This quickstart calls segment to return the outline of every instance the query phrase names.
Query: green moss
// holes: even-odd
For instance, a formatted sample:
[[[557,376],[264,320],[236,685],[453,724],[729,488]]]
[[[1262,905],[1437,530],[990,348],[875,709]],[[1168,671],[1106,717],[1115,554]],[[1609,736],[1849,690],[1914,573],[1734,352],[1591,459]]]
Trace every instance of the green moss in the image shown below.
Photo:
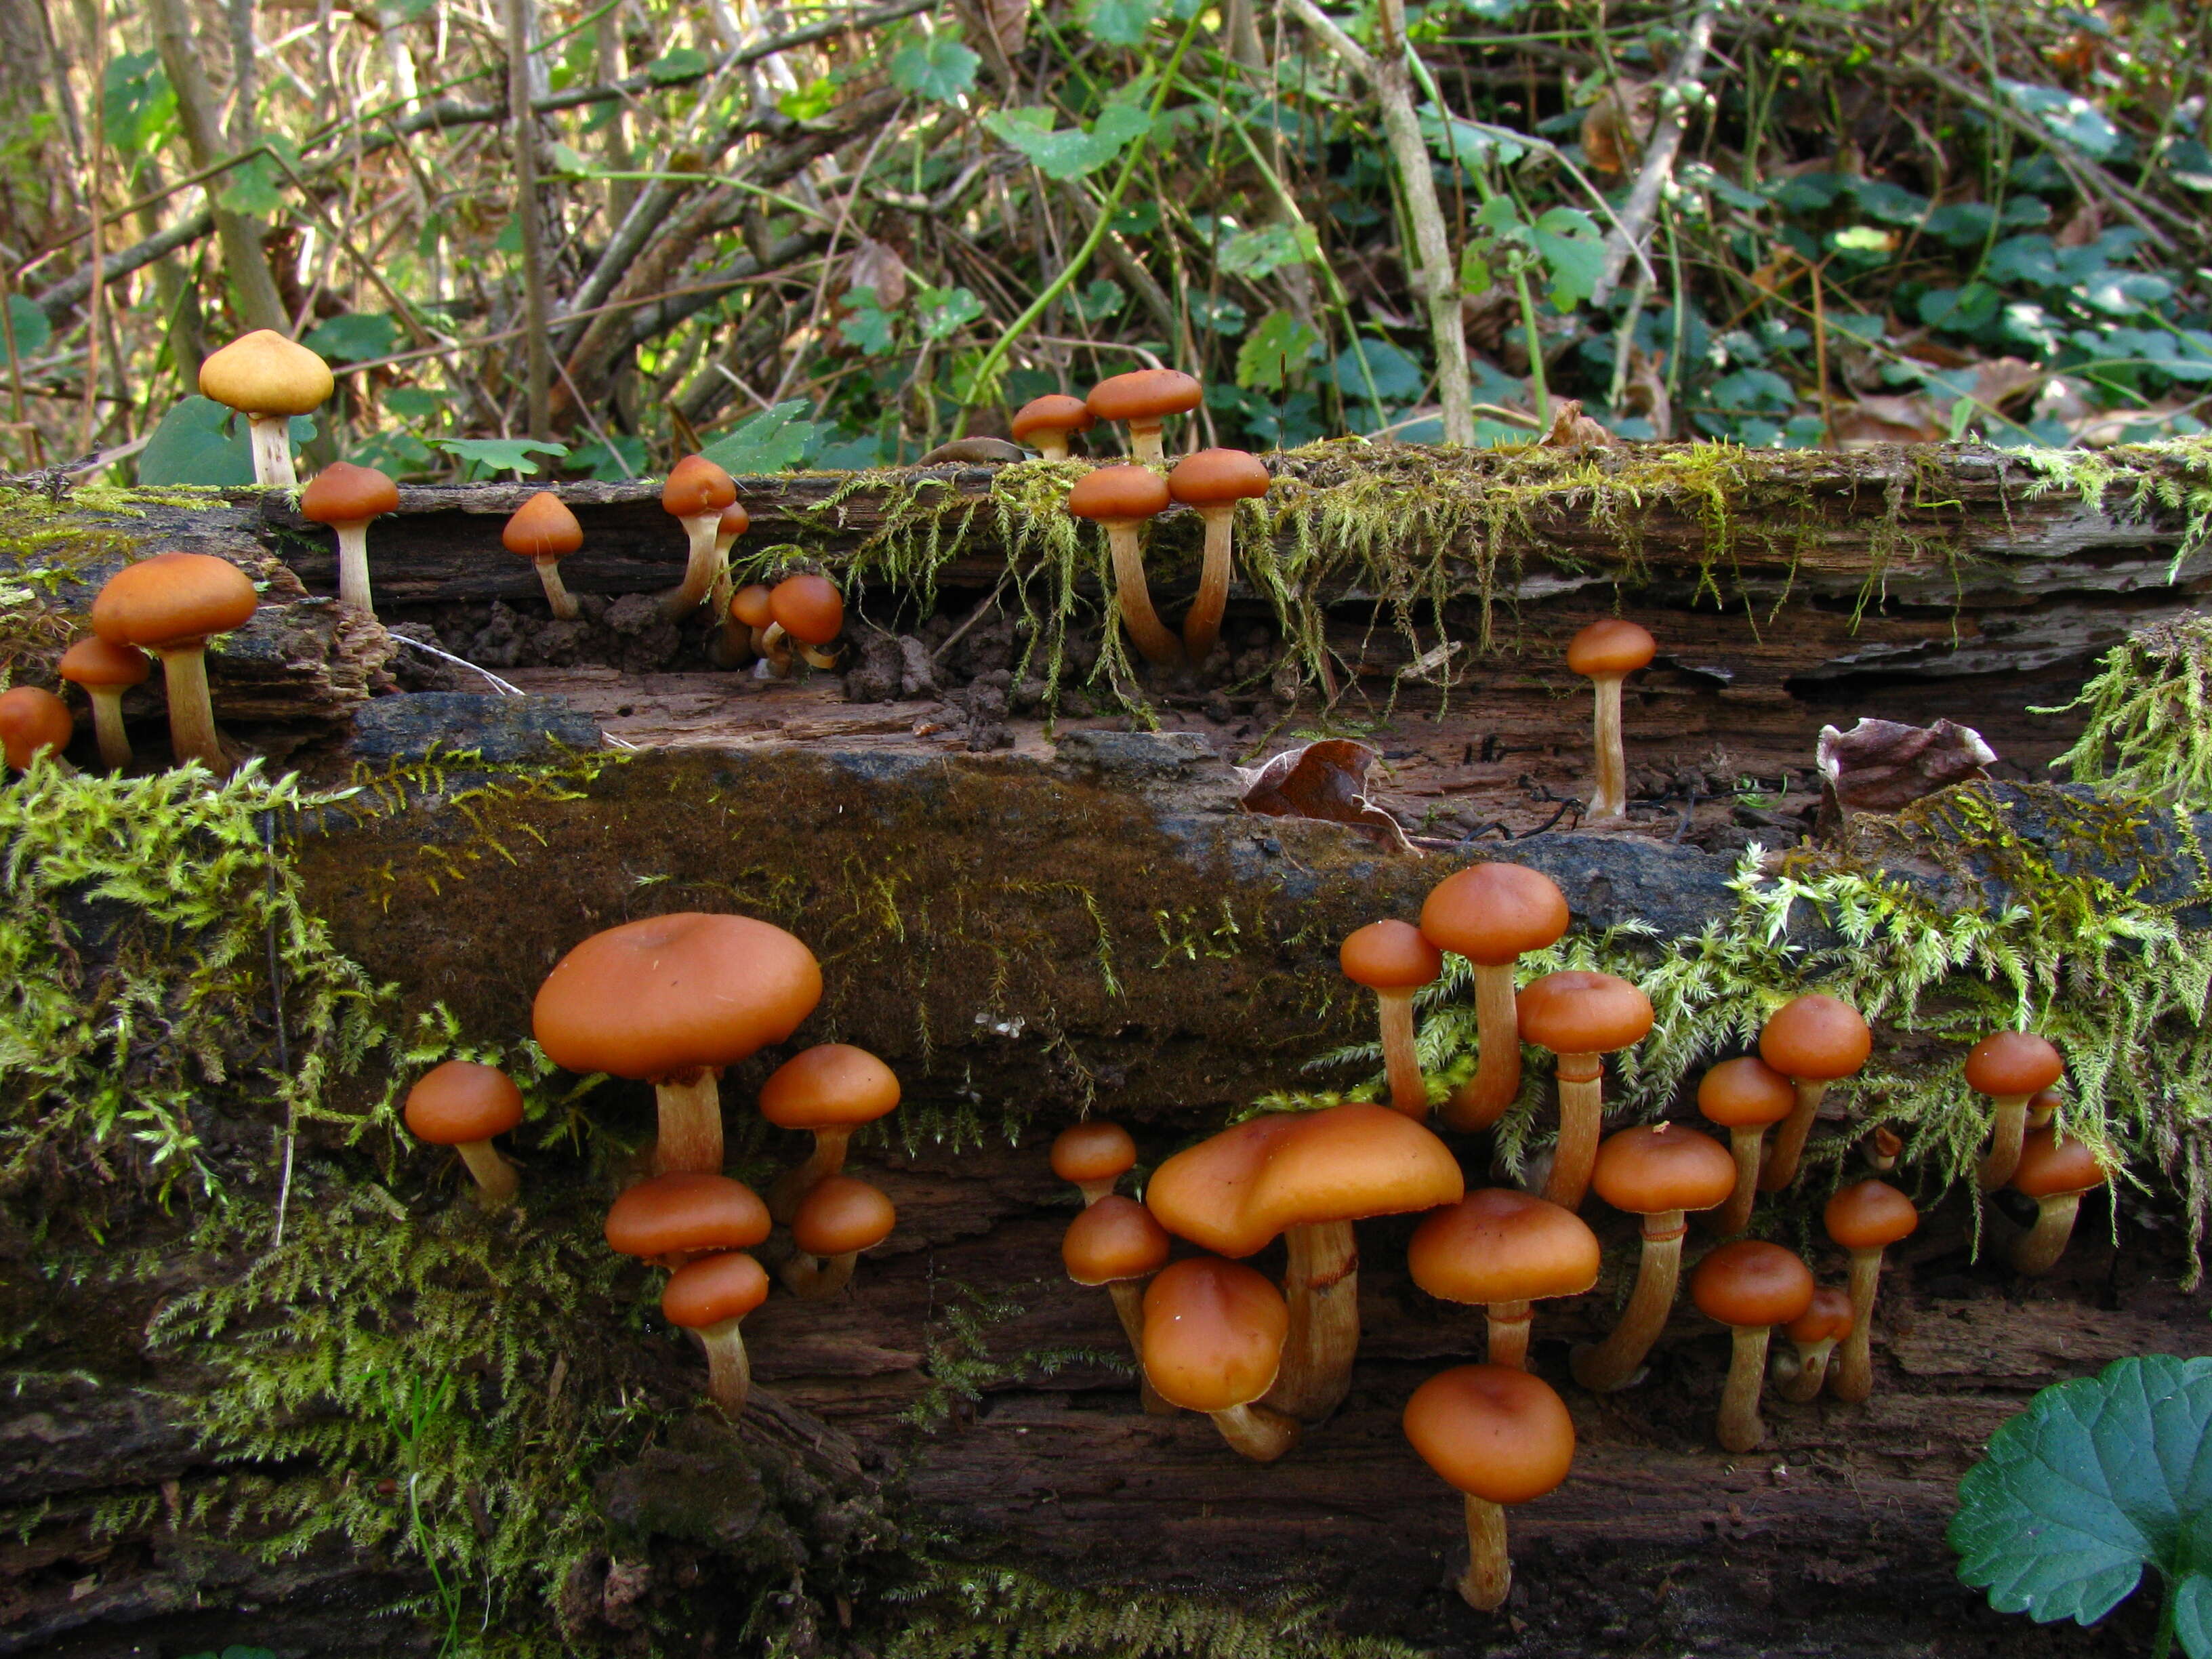
[[[2071,703],[2038,713],[2086,712],[2087,727],[2073,746],[2052,764],[2068,769],[2076,782],[2098,784],[2152,801],[2180,803],[2195,811],[2212,810],[2212,619],[2195,613],[2137,634],[2112,652]]]

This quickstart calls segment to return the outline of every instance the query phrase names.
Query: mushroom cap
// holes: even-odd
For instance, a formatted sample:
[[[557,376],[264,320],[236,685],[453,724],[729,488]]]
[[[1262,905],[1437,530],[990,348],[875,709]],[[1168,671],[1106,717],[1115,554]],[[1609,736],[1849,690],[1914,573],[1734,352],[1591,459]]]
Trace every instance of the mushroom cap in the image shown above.
[[[672,1323],[688,1329],[701,1329],[733,1319],[739,1319],[758,1307],[768,1297],[770,1284],[764,1271],[753,1257],[741,1250],[731,1250],[700,1258],[675,1271],[664,1287],[661,1304],[663,1314]]]
[[[2020,1159],[2010,1184],[2024,1194],[2035,1199],[2087,1192],[2106,1182],[2109,1174],[2092,1149],[2077,1137],[2059,1138],[2053,1125],[2024,1136]]]
[[[1070,1127],[1055,1138],[1049,1152],[1050,1166],[1054,1175],[1070,1183],[1115,1179],[1135,1165],[1137,1152],[1133,1139],[1121,1126],[1103,1119],[1091,1119]]]
[[[1856,1322],[1849,1291],[1836,1286],[1815,1288],[1805,1312],[1785,1325],[1785,1334],[1794,1342],[1809,1344],[1821,1341],[1839,1340],[1849,1335]]]
[[[887,1115],[899,1104],[902,1085],[889,1066],[868,1051],[849,1044],[820,1044],[805,1050],[783,1064],[763,1083],[757,1103],[764,1119],[783,1128],[806,1130],[865,1123]]]
[[[1650,632],[1637,623],[1620,618],[1607,618],[1592,623],[1579,631],[1570,642],[1566,654],[1567,666],[1577,674],[1594,677],[1622,675],[1649,665],[1656,653],[1656,642]]]
[[[1716,1124],[1733,1127],[1771,1125],[1788,1116],[1796,1106],[1796,1092],[1790,1079],[1753,1054],[1722,1061],[1709,1069],[1698,1084],[1697,1103],[1700,1114]]]
[[[782,626],[787,634],[808,645],[823,646],[836,639],[843,624],[844,605],[841,592],[834,583],[820,574],[803,573],[787,577],[770,591],[769,604],[773,620]]]
[[[1184,413],[1196,408],[1202,398],[1202,386],[1195,378],[1176,369],[1157,368],[1127,372],[1101,381],[1088,395],[1086,404],[1097,419],[1116,422],[1157,420],[1167,415]]]
[[[738,495],[732,478],[722,467],[697,453],[682,458],[672,468],[665,483],[661,499],[664,510],[680,518],[720,513],[734,502]]]
[[[75,720],[67,704],[55,694],[39,687],[18,686],[0,694],[0,750],[3,750],[7,765],[19,770],[27,769],[37,754],[45,750],[58,753],[65,749],[74,735]]]
[[[398,509],[398,497],[395,483],[380,470],[337,461],[322,470],[302,491],[299,505],[301,514],[312,521],[333,526],[363,522]]]
[[[1008,430],[1015,440],[1025,440],[1035,432],[1069,433],[1088,431],[1096,422],[1097,417],[1085,401],[1063,392],[1042,395],[1028,402],[1013,416]]]
[[[1882,1249],[1911,1234],[1918,1227],[1919,1214],[1909,1198],[1896,1188],[1871,1178],[1839,1189],[1825,1206],[1823,1218],[1826,1231],[1834,1243],[1847,1249]]]
[[[1073,516],[1103,522],[1133,520],[1150,518],[1166,509],[1171,498],[1165,481],[1147,468],[1132,464],[1097,468],[1077,481],[1068,495],[1065,508]]]
[[[1239,499],[1265,496],[1273,481],[1264,463],[1246,451],[1212,447],[1185,456],[1170,470],[1167,481],[1173,500],[1195,508],[1231,503]]]
[[[316,353],[269,329],[253,331],[209,356],[202,364],[198,382],[202,394],[234,410],[254,416],[300,416],[312,412],[330,398],[336,384],[327,363]]]
[[[1601,1259],[1595,1235],[1577,1215],[1553,1202],[1515,1189],[1487,1188],[1469,1193],[1461,1202],[1426,1217],[1414,1233],[1408,1247],[1407,1266],[1416,1284],[1432,1296],[1460,1303],[1484,1304],[1581,1294],[1595,1285]]]
[[[1569,1474],[1576,1446],[1571,1417],[1556,1391],[1541,1379],[1517,1368],[1480,1364],[1453,1368],[1430,1378],[1416,1389],[1405,1407],[1402,1422],[1407,1440],[1435,1472],[1460,1491],[1499,1504],[1523,1503],[1553,1491]]]
[[[802,942],[770,924],[739,915],[677,913],[626,923],[585,939],[558,962],[537,992],[532,1012],[534,1036],[550,1059],[569,1071],[652,1080],[730,1065],[790,1036],[817,1005],[823,991],[818,963]]]
[[[1811,1305],[1816,1286],[1810,1270],[1796,1254],[1781,1246],[1754,1239],[1723,1244],[1703,1258],[1692,1275],[1691,1293],[1697,1306],[1709,1316],[1723,1323],[1740,1327],[1785,1325],[1804,1315]]]
[[[1385,1105],[1355,1103],[1314,1112],[1269,1115],[1249,1120],[1168,1158],[1149,1182],[1145,1202],[1168,1231],[1229,1257],[1250,1255],[1289,1226],[1421,1211],[1458,1201],[1464,1194],[1464,1178],[1449,1148],[1426,1127]]]
[[[431,1145],[450,1146],[483,1140],[515,1128],[523,1119],[523,1097],[518,1086],[498,1067],[468,1061],[451,1060],[436,1066],[419,1079],[407,1095],[404,1112],[406,1126],[416,1137]]]
[[[1832,996],[1814,993],[1794,999],[1770,1016],[1761,1031],[1759,1046],[1761,1057],[1777,1071],[1793,1079],[1827,1081],[1855,1074],[1864,1064],[1871,1049],[1871,1032],[1863,1017],[1853,1007]]]
[[[1965,1060],[1965,1080],[1975,1091],[1989,1097],[2023,1097],[2034,1095],[2057,1083],[2063,1071],[2063,1055],[2049,1041],[2031,1033],[2005,1030],[1985,1037],[1974,1045]]]
[[[1432,982],[1442,971],[1442,952],[1413,925],[1397,920],[1385,920],[1364,925],[1346,937],[1340,947],[1340,960],[1344,974],[1357,983],[1376,990],[1413,988]]]
[[[1484,967],[1504,966],[1525,952],[1553,944],[1565,933],[1571,918],[1565,896],[1552,878],[1528,867],[1502,861],[1478,864],[1455,872],[1437,884],[1424,901],[1419,927],[1434,945]]]
[[[700,1173],[667,1173],[635,1184],[620,1194],[610,1210],[605,1229],[606,1242],[617,1252],[645,1258],[683,1252],[749,1249],[767,1240],[772,1226],[767,1206],[748,1186],[726,1176]]]
[[[1645,1215],[1672,1211],[1702,1211],[1717,1206],[1733,1194],[1736,1177],[1735,1162],[1729,1150],[1710,1136],[1668,1122],[1626,1128],[1607,1138],[1597,1150],[1590,1182],[1601,1198],[1617,1209]]]
[[[887,1197],[872,1184],[842,1173],[821,1178],[807,1192],[792,1221],[792,1238],[799,1249],[818,1257],[854,1254],[873,1248],[890,1236],[896,1224],[896,1210]]]
[[[1633,1045],[1649,1032],[1655,1015],[1650,1000],[1638,988],[1614,975],[1586,970],[1565,970],[1540,977],[1522,989],[1516,998],[1516,1015],[1521,1037],[1558,1054],[1589,1054],[1611,1052]]]
[[[717,536],[734,538],[747,533],[750,527],[750,514],[741,501],[734,501],[724,508],[718,521]]]
[[[1146,1289],[1143,1302],[1142,1361],[1146,1375],[1161,1397],[1183,1408],[1212,1413],[1249,1403],[1263,1396],[1274,1382],[1289,1326],[1288,1310],[1279,1289],[1255,1270],[1214,1257],[1193,1257],[1162,1270]]]
[[[501,532],[502,544],[511,552],[527,558],[561,557],[575,551],[582,544],[582,526],[570,508],[551,490],[533,493],[510,517]]]
[[[1157,1272],[1167,1264],[1170,1248],[1170,1236],[1144,1206],[1127,1197],[1112,1194],[1089,1206],[1073,1218],[1064,1237],[1060,1253],[1069,1277],[1079,1285],[1092,1285],[1143,1277]]]
[[[765,629],[775,620],[771,603],[771,591],[766,584],[755,583],[737,588],[731,596],[729,612],[738,622],[750,627]]]
[[[94,599],[89,619],[97,635],[112,645],[132,645],[157,649],[230,631],[247,622],[258,606],[252,580],[234,564],[216,556],[167,551],[127,566],[109,580]]]
[[[142,684],[150,676],[152,664],[145,653],[132,646],[112,644],[94,635],[76,641],[64,652],[57,669],[62,678],[82,686],[97,689],[124,688]]]

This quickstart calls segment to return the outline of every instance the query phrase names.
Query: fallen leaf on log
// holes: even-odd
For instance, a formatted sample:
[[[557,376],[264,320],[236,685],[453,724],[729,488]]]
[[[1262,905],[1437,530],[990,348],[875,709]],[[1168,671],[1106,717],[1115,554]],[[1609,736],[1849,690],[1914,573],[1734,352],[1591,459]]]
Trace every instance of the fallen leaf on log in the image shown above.
[[[1366,775],[1379,754],[1366,744],[1346,739],[1323,739],[1273,756],[1257,769],[1234,768],[1243,785],[1239,802],[1245,811],[1261,815],[1310,818],[1341,823],[1381,831],[1400,849],[1419,857],[1397,819],[1367,799]]]
[[[1928,728],[1876,719],[1863,719],[1848,732],[1824,726],[1817,742],[1816,757],[1828,799],[1840,811],[1894,811],[1949,785],[1982,777],[1998,757],[1977,731],[1942,718]]]

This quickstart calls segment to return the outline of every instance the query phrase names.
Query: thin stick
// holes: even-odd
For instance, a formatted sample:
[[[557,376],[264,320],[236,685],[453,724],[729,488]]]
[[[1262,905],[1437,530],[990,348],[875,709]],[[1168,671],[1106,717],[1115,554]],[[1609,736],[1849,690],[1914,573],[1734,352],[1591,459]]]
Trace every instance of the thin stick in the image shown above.
[[[530,0],[505,0],[512,152],[516,172],[515,198],[521,244],[521,279],[525,300],[528,431],[532,437],[549,437],[550,431],[550,373],[543,237],[538,197],[535,119],[532,106],[529,71]]]

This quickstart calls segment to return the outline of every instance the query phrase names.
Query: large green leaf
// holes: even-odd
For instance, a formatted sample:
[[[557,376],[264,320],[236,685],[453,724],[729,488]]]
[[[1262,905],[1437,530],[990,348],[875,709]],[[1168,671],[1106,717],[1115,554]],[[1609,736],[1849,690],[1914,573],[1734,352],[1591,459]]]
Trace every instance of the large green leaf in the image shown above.
[[[169,408],[138,458],[137,481],[145,485],[249,485],[256,482],[251,451],[244,432],[230,430],[232,411],[222,404],[195,394]]]
[[[1146,110],[1132,100],[1108,103],[1090,128],[1053,129],[1053,111],[1039,106],[996,112],[983,118],[986,128],[1019,151],[1049,178],[1064,180],[1079,178],[1110,162],[1149,125]]]
[[[566,445],[529,438],[484,440],[444,438],[433,441],[434,446],[488,471],[514,471],[519,475],[536,475],[540,469],[532,456],[542,453],[558,459],[569,453]]]
[[[980,61],[978,55],[961,44],[954,33],[941,31],[911,42],[893,55],[890,67],[890,79],[901,91],[933,101],[950,102],[965,94],[972,88]]]
[[[10,294],[7,301],[9,317],[14,332],[14,345],[19,359],[27,359],[45,352],[52,337],[51,325],[43,309],[26,296],[19,294]]]
[[[704,447],[700,453],[735,476],[758,475],[781,471],[801,465],[816,438],[816,424],[799,417],[811,406],[807,399],[790,399],[755,413],[716,441]]]
[[[2046,1623],[2070,1618],[2085,1626],[2103,1617],[2138,1586],[2145,1565],[2155,1568],[2165,1580],[2174,1629],[2191,1659],[2212,1659],[2212,1359],[2154,1356],[2116,1361],[2100,1376],[2047,1388],[1991,1437],[1985,1457],[1960,1480],[1960,1508],[1948,1534],[1966,1584],[1987,1590],[1992,1607]]]

